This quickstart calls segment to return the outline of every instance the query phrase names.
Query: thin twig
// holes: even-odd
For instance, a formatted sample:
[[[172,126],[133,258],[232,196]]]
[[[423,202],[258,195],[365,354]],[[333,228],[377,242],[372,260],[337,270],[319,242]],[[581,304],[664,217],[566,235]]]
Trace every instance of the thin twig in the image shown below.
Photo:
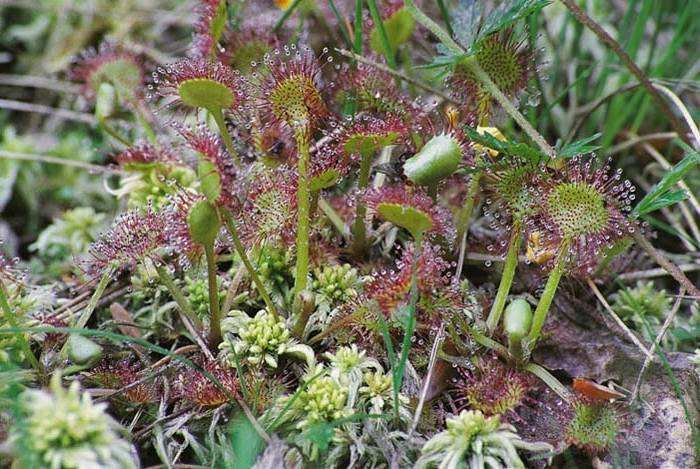
[[[604,308],[610,315],[616,323],[625,333],[636,346],[640,349],[647,359],[653,358],[652,354],[636,336],[632,332],[619,317],[611,307],[594,282],[589,277],[586,281],[596,297],[604,307]]]
[[[4,99],[0,99],[0,108],[26,112],[36,113],[55,116],[61,119],[70,120],[89,124],[94,126],[98,125],[98,121],[92,114],[82,113],[66,109],[52,107],[43,105]]]
[[[630,281],[664,276],[669,275],[668,271],[662,268],[654,268],[650,269],[637,271],[624,273],[617,276],[617,279],[623,281]],[[692,263],[682,264],[677,267],[684,272],[690,272],[700,270],[700,264],[696,263]]]
[[[632,235],[638,245],[676,280],[681,285],[692,295],[700,299],[700,290],[692,283],[678,266],[669,260],[649,242],[640,229],[635,229]]]
[[[432,376],[438,353],[438,351],[443,340],[443,336],[445,327],[444,321],[441,323],[433,344],[430,355],[428,367],[428,371],[425,377],[420,396],[409,433],[409,439],[417,427],[421,415]]]
[[[680,307],[685,291],[683,287],[681,287],[677,298],[652,346],[652,355],[647,357],[643,363],[631,395],[630,398],[630,402],[634,402],[638,395],[644,373],[650,364],[653,358],[653,354],[659,346],[663,337],[673,321]]]
[[[334,49],[341,55],[357,60],[357,61],[376,68],[381,71],[396,77],[433,94],[453,104],[458,104],[460,103],[442,91],[435,88],[421,81],[411,77],[398,70],[394,70],[384,65],[366,58],[353,52],[342,49]]]
[[[201,350],[210,361],[215,361],[214,357],[209,349],[203,339],[195,329],[190,320],[188,316],[183,312],[181,308],[177,308],[178,313],[183,324]]]
[[[675,93],[665,86],[656,83],[652,83],[654,88],[666,95],[666,96],[676,107],[681,114],[692,134],[696,142],[695,148],[698,149],[697,145],[700,145],[700,130],[694,121],[689,111],[680,98]]]
[[[576,111],[580,116],[575,124],[571,128],[565,140],[569,141],[575,136],[582,125],[591,114],[602,105],[609,100],[618,95],[637,88],[642,85],[638,83],[631,83],[633,84],[628,84],[588,104],[577,109]]]
[[[13,152],[13,151],[0,150],[0,158],[4,159],[30,161],[49,164],[68,166],[84,169],[90,172],[97,173],[117,174],[122,172],[120,169],[104,166],[92,164],[80,161],[57,157],[46,155],[33,154]]]
[[[670,140],[679,136],[674,132],[659,132],[657,133],[652,133],[640,136],[630,134],[629,139],[609,148],[606,152],[606,156],[611,156],[634,146],[640,143],[659,140]]]
[[[594,20],[576,4],[574,0],[561,0],[577,20],[589,29],[618,56],[621,61],[636,78],[650,95],[660,109],[668,119],[676,133],[687,143],[692,145],[686,134],[686,130],[681,122],[671,109],[666,101],[641,69],[637,65],[617,41],[611,36]]]
[[[76,94],[80,93],[80,86],[73,83],[61,81],[39,76],[8,74],[0,73],[0,85],[4,85],[33,88],[38,88],[67,93]]]

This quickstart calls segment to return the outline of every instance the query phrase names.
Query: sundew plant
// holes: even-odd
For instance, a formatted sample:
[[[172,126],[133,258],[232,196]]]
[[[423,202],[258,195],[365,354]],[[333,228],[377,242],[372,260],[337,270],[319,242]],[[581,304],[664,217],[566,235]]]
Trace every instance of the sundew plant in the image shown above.
[[[112,0],[55,0],[51,2],[0,2],[0,151],[0,466],[18,468],[214,467],[219,468],[389,468],[696,467],[699,461],[700,239],[700,113],[700,5],[697,1],[519,0]]]

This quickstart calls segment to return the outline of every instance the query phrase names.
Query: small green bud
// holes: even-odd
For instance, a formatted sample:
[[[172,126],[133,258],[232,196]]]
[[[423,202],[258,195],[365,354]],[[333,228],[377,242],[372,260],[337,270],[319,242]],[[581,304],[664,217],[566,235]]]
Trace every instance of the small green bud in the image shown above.
[[[519,298],[512,301],[505,310],[504,317],[504,329],[509,338],[513,340],[519,340],[526,336],[530,330],[533,316],[531,307],[528,302],[523,299]]]
[[[209,246],[213,245],[215,240],[218,235],[220,227],[220,222],[216,210],[210,202],[203,200],[193,205],[187,217],[190,234],[194,242],[204,246]]]
[[[458,141],[452,136],[446,134],[442,134],[434,137],[427,142],[417,154],[407,160],[404,164],[404,174],[413,182],[420,185],[427,186],[433,185],[452,174],[457,170],[462,158],[462,150]]]
[[[98,361],[102,356],[102,347],[86,337],[79,335],[71,335],[67,342],[67,354],[69,359],[76,365],[89,365]]]

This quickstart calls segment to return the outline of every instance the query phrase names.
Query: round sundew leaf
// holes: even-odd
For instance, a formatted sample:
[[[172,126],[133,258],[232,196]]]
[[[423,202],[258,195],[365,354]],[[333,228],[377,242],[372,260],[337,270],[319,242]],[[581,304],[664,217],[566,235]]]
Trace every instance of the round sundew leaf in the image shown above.
[[[547,207],[550,217],[566,237],[584,236],[601,232],[608,224],[609,216],[603,195],[592,185],[585,183],[563,183],[554,187],[547,201]]]
[[[486,40],[482,44],[476,54],[479,64],[499,88],[506,94],[512,94],[516,92],[520,83],[523,81],[527,73],[527,69],[523,67],[521,63],[518,49],[511,44],[505,41],[491,40]]]
[[[407,160],[404,164],[404,174],[412,181],[417,184],[427,186],[432,185],[449,176],[457,170],[462,158],[462,150],[458,141],[450,135],[442,134],[431,138],[421,149],[417,154]]]
[[[275,118],[295,128],[304,126],[316,118],[326,113],[325,104],[321,95],[312,78],[302,74],[294,74],[279,81],[274,87],[266,98],[270,104],[270,107]]]
[[[400,135],[396,132],[388,132],[384,134],[357,134],[348,139],[343,146],[346,153],[351,154],[355,154],[366,155],[373,154],[379,151],[383,148],[393,144]]]
[[[119,92],[124,93],[131,94],[141,86],[142,74],[141,70],[136,63],[122,58],[103,63],[90,77],[90,83],[93,89],[97,91],[102,83],[108,82],[115,86]]]
[[[215,240],[218,235],[220,227],[220,222],[216,211],[213,205],[206,200],[202,200],[193,205],[188,214],[187,218],[190,234],[195,243],[205,246],[209,246],[213,245]]]
[[[376,209],[379,215],[386,220],[409,231],[415,238],[434,227],[430,216],[424,212],[416,209],[412,207],[394,203],[379,203]]]
[[[211,111],[229,108],[233,106],[236,98],[232,90],[223,84],[211,79],[203,78],[184,80],[178,87],[178,92],[181,100],[186,104],[193,107],[203,108]]]
[[[331,187],[336,184],[341,175],[337,169],[332,168],[318,174],[310,179],[309,183],[309,187],[311,191],[317,191]]]
[[[213,163],[205,160],[199,162],[197,170],[200,183],[200,189],[207,199],[212,202],[218,198],[221,192],[221,178]]]

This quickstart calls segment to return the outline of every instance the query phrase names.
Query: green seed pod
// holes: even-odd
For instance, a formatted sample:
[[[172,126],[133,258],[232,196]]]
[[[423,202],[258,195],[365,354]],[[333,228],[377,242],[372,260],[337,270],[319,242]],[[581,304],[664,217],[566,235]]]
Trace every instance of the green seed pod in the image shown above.
[[[504,329],[510,340],[519,340],[526,336],[530,330],[533,316],[531,307],[528,302],[523,299],[519,298],[512,301],[505,310],[504,319]]]
[[[417,154],[407,160],[404,164],[404,173],[410,180],[419,185],[428,186],[436,184],[441,180],[453,174],[460,164],[462,157],[462,149],[458,140],[453,136],[446,134],[442,134],[434,137],[427,142]]]
[[[191,237],[194,242],[204,246],[212,246],[219,232],[220,224],[215,208],[206,200],[201,200],[193,205],[190,210],[187,218]]]
[[[117,102],[117,98],[116,89],[110,84],[105,82],[100,84],[96,95],[95,114],[98,120],[103,120],[108,118],[114,114]]]
[[[102,356],[102,347],[86,337],[79,335],[71,335],[67,342],[67,354],[69,359],[76,365],[89,365],[98,361]]]

